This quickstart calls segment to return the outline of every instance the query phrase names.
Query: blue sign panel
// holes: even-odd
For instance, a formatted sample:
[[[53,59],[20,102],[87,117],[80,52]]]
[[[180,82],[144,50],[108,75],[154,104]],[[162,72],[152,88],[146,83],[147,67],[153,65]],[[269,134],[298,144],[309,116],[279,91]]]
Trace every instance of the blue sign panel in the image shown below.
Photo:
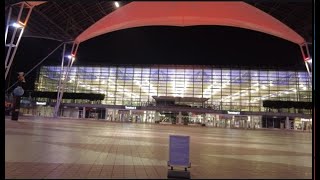
[[[180,166],[184,166],[188,167],[190,163],[189,162],[189,149],[190,137],[188,136],[182,136],[174,135],[170,135],[169,140],[169,165],[171,166],[175,165]]]

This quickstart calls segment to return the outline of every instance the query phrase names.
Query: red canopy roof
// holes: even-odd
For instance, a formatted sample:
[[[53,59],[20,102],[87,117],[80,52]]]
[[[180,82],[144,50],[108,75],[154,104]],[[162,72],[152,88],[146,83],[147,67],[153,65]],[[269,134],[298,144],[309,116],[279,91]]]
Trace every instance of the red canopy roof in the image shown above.
[[[264,12],[244,2],[145,2],[141,1],[139,2],[133,2],[126,5],[107,15],[98,21],[83,32],[75,39],[76,43],[80,43],[87,40],[103,34],[118,30],[135,27],[159,25],[172,26],[183,26],[206,25],[214,25],[231,26],[258,31],[279,37],[298,44],[302,44],[306,42],[302,37],[283,23]]]

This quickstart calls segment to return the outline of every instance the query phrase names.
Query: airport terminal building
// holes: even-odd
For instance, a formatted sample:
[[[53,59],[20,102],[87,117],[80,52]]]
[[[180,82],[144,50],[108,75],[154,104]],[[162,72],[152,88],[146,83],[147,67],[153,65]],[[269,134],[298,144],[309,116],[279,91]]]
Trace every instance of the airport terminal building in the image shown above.
[[[69,24],[58,18],[54,22],[57,33],[52,33],[50,28],[37,28],[28,32],[38,32],[35,37],[39,37],[50,32],[49,39],[63,41],[62,66],[47,65],[39,68],[33,92],[25,93],[21,102],[22,106],[21,113],[27,114],[52,117],[56,105],[59,117],[88,118],[109,121],[143,123],[162,123],[192,125],[196,124],[215,127],[230,128],[269,128],[292,129],[309,129],[312,125],[311,119],[312,105],[312,78],[310,78],[312,61],[308,48],[309,41],[294,31],[302,29],[291,29],[288,24],[283,24],[280,20],[288,17],[274,17],[266,10],[253,4],[240,2],[221,3],[175,2],[159,2],[153,3],[143,2],[133,2],[118,10],[112,9],[96,17],[97,21],[91,21],[92,17],[84,12],[91,19],[81,27],[80,26],[69,31]],[[101,35],[121,30],[147,26],[175,26],[182,27],[203,25],[210,26],[227,26],[260,32],[282,39],[295,44],[297,49],[288,53],[292,55],[295,50],[300,51],[307,70],[294,70],[234,67],[225,67],[197,65],[163,65],[166,63],[150,65],[107,65],[103,64],[96,66],[73,65],[80,44]],[[188,33],[181,33],[177,40],[183,44],[189,39]],[[65,72],[64,64],[67,57],[69,58],[68,65],[70,72]],[[26,24],[13,23],[12,27],[22,29]],[[8,46],[10,55],[11,48],[19,46],[12,44],[14,37]],[[61,80],[64,95],[57,98],[57,93],[61,94]],[[34,22],[48,22],[41,17]],[[86,22],[83,17],[77,16],[79,22]],[[6,68],[6,77],[10,69],[11,61]],[[180,11],[171,11],[173,7],[179,7]],[[147,62],[154,63],[151,55]],[[109,48],[97,51],[105,55],[105,50]],[[241,42],[241,46],[248,38],[236,42]],[[312,34],[306,28],[302,31]],[[42,33],[38,33],[39,29],[46,30]],[[226,61],[217,57],[216,61]],[[6,64],[10,56],[6,55]],[[160,6],[165,11],[158,11]],[[230,11],[235,13],[219,13]],[[122,38],[129,42],[130,38]],[[116,61],[120,59],[108,57]],[[297,27],[293,22],[290,26]],[[17,35],[15,28],[13,36]],[[84,58],[90,62],[90,57]],[[278,57],[266,59],[281,59]],[[61,43],[52,53],[62,45]],[[194,64],[198,63],[194,57]],[[196,45],[205,43],[192,43]],[[128,60],[132,57],[122,58]],[[234,37],[245,37],[238,35]],[[119,3],[116,8],[120,8]],[[64,29],[68,30],[62,33]],[[214,42],[219,45],[218,41]]]
[[[310,103],[312,99],[311,79],[306,71],[294,71],[284,70],[231,68],[208,66],[186,65],[114,65],[112,66],[75,66],[71,68],[67,85],[65,87],[65,93],[75,93],[98,94],[102,95],[100,100],[74,99],[62,99],[59,113],[61,117],[84,118],[90,118],[108,121],[143,123],[160,123],[193,125],[202,124],[207,126],[227,128],[271,128],[308,130],[312,126],[311,115],[311,108],[287,104]],[[45,92],[57,92],[60,75],[61,66],[43,66],[39,69],[34,91]],[[36,107],[22,109],[22,113],[44,116],[52,116],[56,98],[36,97]]]

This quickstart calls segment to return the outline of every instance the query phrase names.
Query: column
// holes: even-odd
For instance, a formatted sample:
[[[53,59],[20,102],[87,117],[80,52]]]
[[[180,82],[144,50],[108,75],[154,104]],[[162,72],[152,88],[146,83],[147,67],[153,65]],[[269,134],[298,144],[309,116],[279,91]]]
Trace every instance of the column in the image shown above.
[[[244,122],[245,129],[247,129],[248,123],[248,119],[245,119]]]
[[[115,110],[115,120],[119,122],[120,122],[121,119],[119,118],[121,118],[119,113],[119,109]]]
[[[156,111],[154,116],[155,118],[154,117],[154,122],[159,121],[159,112]]]
[[[219,119],[219,115],[215,115],[214,123],[214,127],[217,127],[217,123]]]
[[[290,127],[289,117],[286,117],[285,125],[287,130],[291,128]]]
[[[250,115],[251,119],[251,125],[252,129],[255,129],[255,119],[251,116]]]
[[[232,120],[230,120],[230,128],[235,128],[235,116],[232,116]]]
[[[85,119],[86,108],[84,107],[83,106],[82,118]]]
[[[105,120],[108,120],[108,110],[109,109],[105,108]]]
[[[202,120],[203,119],[202,123],[205,124],[207,123],[207,118],[206,114],[201,115],[203,116]]]
[[[178,123],[181,124],[182,122],[182,114],[183,113],[179,112],[178,117]]]
[[[117,110],[113,109],[112,112],[111,117],[111,121],[115,121],[116,116],[115,118],[116,115],[115,112]]]
[[[144,111],[142,122],[145,123],[147,118],[147,111]]]

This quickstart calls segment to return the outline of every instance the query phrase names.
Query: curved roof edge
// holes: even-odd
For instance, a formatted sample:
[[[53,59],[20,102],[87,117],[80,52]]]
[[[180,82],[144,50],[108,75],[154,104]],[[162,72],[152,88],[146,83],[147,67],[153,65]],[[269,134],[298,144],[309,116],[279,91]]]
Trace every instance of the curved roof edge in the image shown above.
[[[182,26],[209,25],[215,25],[230,26],[253,30],[268,34],[287,40],[300,45],[305,43],[305,40],[298,34],[290,28],[272,16],[244,2],[146,2],[140,1],[142,2],[133,2],[126,5],[107,15],[88,28],[75,39],[76,44],[104,34],[123,29],[145,26],[163,25],[166,26]]]

